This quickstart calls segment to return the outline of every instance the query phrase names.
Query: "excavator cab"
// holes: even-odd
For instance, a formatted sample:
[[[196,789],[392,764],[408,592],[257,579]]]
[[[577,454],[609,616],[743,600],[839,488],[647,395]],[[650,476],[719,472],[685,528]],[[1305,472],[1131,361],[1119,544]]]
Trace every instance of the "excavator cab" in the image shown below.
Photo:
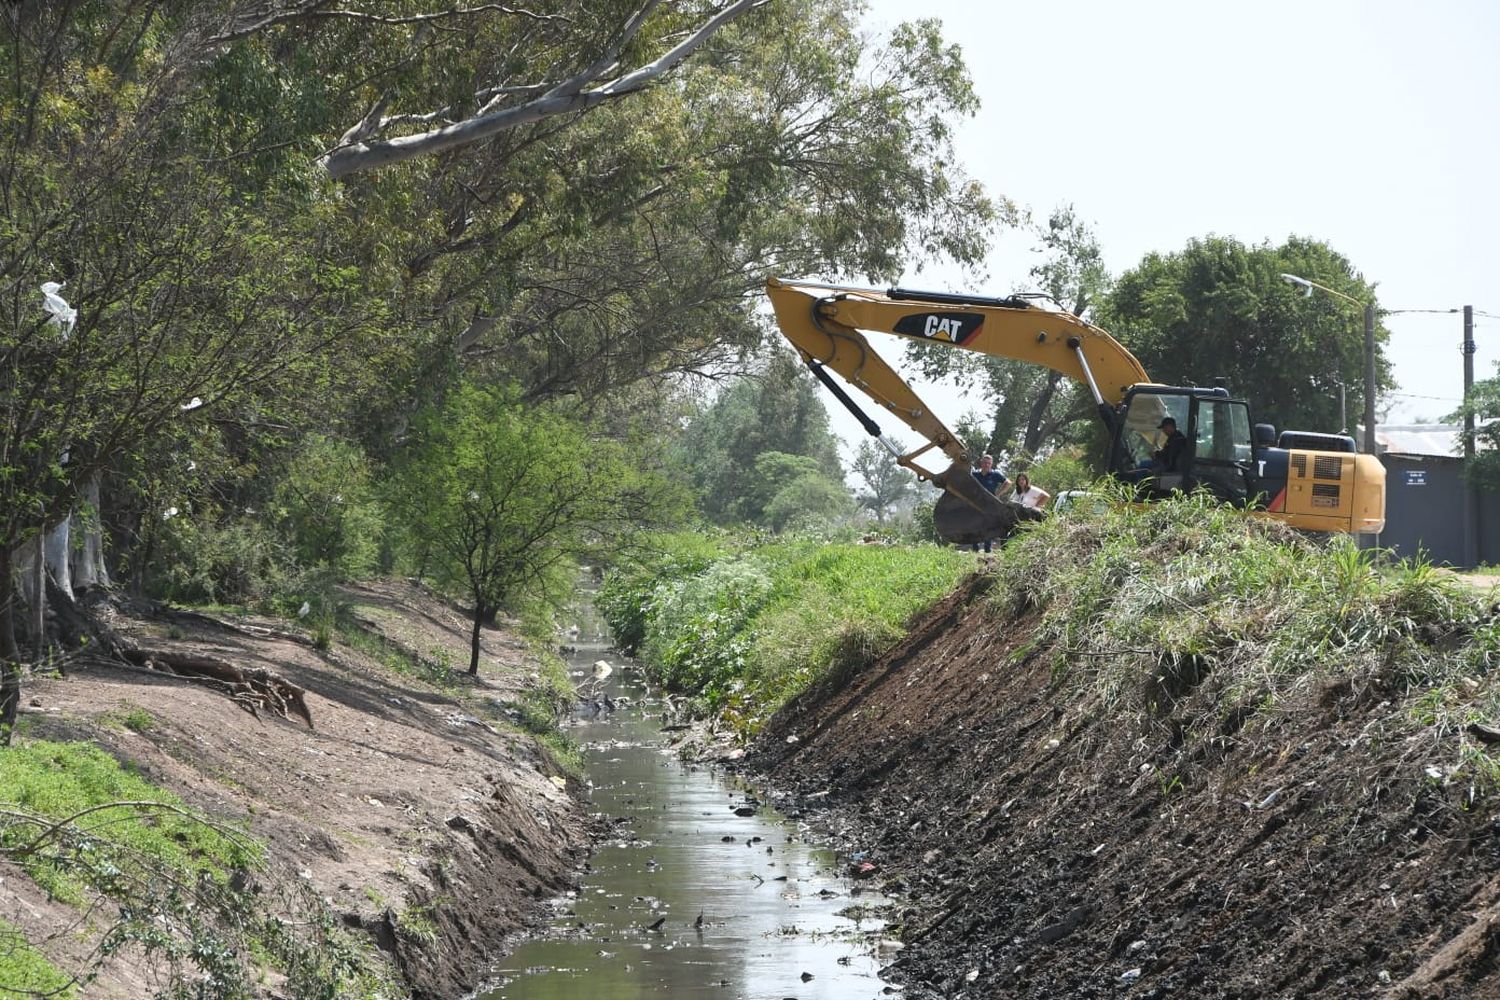
[[[1257,495],[1255,451],[1248,405],[1243,401],[1231,399],[1224,388],[1188,388],[1150,385],[1131,388],[1116,412],[1109,466],[1112,476],[1135,485],[1143,499],[1196,489],[1206,489],[1222,501],[1238,507],[1249,506]],[[1169,417],[1186,440],[1172,461],[1168,456],[1167,433],[1161,425]]]

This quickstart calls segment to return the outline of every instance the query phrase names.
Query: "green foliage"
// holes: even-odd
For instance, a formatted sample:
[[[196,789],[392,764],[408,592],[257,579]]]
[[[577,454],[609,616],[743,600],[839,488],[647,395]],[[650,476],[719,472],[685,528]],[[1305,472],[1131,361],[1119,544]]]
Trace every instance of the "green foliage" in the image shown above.
[[[849,518],[854,509],[847,489],[820,471],[807,471],[784,482],[763,508],[762,521],[776,532],[791,530],[815,531],[838,525]],[[757,469],[763,464],[757,461]]]
[[[1122,275],[1101,308],[1100,323],[1132,350],[1155,382],[1184,385],[1209,384],[1214,377],[1225,376],[1232,394],[1250,401],[1254,419],[1286,428],[1322,431],[1339,431],[1339,383],[1346,385],[1348,413],[1360,413],[1363,406],[1364,343],[1362,310],[1354,304],[1319,291],[1308,297],[1279,277],[1288,272],[1333,288],[1360,302],[1374,301],[1374,288],[1355,272],[1350,262],[1323,243],[1295,237],[1280,246],[1246,246],[1228,237],[1193,239],[1181,253],[1149,254],[1138,266]],[[1393,384],[1383,349],[1389,335],[1376,325],[1377,370],[1380,388]]]
[[[206,877],[221,885],[232,871],[261,863],[261,851],[243,837],[221,832],[183,814],[182,802],[120,766],[113,758],[91,745],[36,742],[0,750],[0,801],[37,815],[59,820],[94,809],[74,822],[72,835],[94,841],[96,854],[143,857],[175,872]],[[20,859],[29,874],[55,897],[78,903],[84,898],[84,874],[71,866],[57,848],[44,847],[26,852]],[[12,849],[27,842],[34,830],[23,824],[11,824],[0,833],[0,845]],[[162,804],[163,810],[128,806],[101,807],[118,801]]]
[[[917,482],[913,473],[899,464],[891,453],[870,439],[864,439],[858,448],[851,469],[860,486],[855,497],[859,507],[872,513],[878,523],[884,524],[893,509],[916,493]],[[898,451],[905,451],[905,446],[899,439],[891,438]]]
[[[1093,414],[1088,395],[1082,386],[1063,379],[1059,373],[1019,360],[982,356],[925,341],[914,341],[907,345],[907,356],[930,378],[950,377],[978,389],[988,405],[982,428],[955,428],[961,440],[968,443],[973,454],[991,453],[1005,461],[1086,437]],[[1009,207],[1004,221],[1027,231],[1040,258],[1029,270],[1030,284],[1015,291],[1046,296],[1055,306],[1085,318],[1111,286],[1098,238],[1070,204],[1057,207],[1043,222],[1030,211]]]
[[[641,464],[626,446],[591,436],[586,427],[558,407],[528,407],[511,391],[467,387],[455,393],[442,409],[430,409],[414,422],[412,447],[401,459],[387,488],[391,510],[404,529],[409,560],[444,586],[461,593],[473,602],[476,624],[516,601],[545,594],[563,577],[556,571],[597,543],[679,515],[685,502],[674,483]],[[477,650],[469,672],[478,672]]]
[[[767,525],[767,510],[779,493],[800,479],[822,478],[832,483],[840,477],[836,439],[829,430],[827,413],[818,395],[818,386],[796,360],[784,351],[773,351],[755,374],[735,381],[689,424],[683,436],[682,451],[705,516],[719,524],[745,522]],[[807,482],[797,488],[802,497],[826,505],[830,491]],[[789,496],[777,506],[784,527],[790,518],[794,501]]]
[[[358,446],[319,434],[311,435],[292,457],[274,495],[275,512],[303,567],[329,568],[345,579],[367,576],[375,567],[383,528],[380,510],[373,494],[370,465]]]
[[[74,979],[60,970],[29,944],[18,929],[4,920],[0,920],[0,1000],[20,1000],[31,997],[46,997],[58,1000],[70,1000],[77,995]]]
[[[1057,450],[1017,471],[1026,471],[1033,482],[1055,496],[1062,490],[1089,487],[1099,475],[1095,464],[1084,452],[1083,448],[1071,447]]]
[[[1475,426],[1475,453],[1465,464],[1465,479],[1484,489],[1500,491],[1500,436],[1500,376],[1475,381],[1462,406],[1456,411],[1447,415],[1445,420],[1460,421],[1472,418]],[[1460,442],[1458,449],[1463,450]]]
[[[1451,734],[1482,714],[1473,679],[1491,672],[1499,648],[1483,596],[1422,560],[1392,561],[1378,550],[1359,549],[1347,538],[1311,540],[1274,521],[1222,506],[1200,494],[1139,506],[1117,490],[1112,505],[1087,505],[1029,528],[1007,544],[997,558],[995,600],[1001,614],[1034,616],[1030,639],[1019,655],[1048,656],[1058,681],[1095,694],[1106,711],[1172,713],[1183,720],[1184,701],[1200,684],[1211,683],[1214,697],[1198,704],[1198,711],[1226,708],[1254,713],[1321,684],[1377,685],[1429,708],[1415,722]],[[1182,724],[1210,730],[1219,722],[1186,718]]]
[[[298,592],[303,578],[293,554],[282,537],[261,519],[245,517],[219,523],[179,513],[165,520],[159,527],[158,548],[151,555],[150,592],[168,600],[191,603],[271,606],[280,598]]]
[[[638,653],[649,671],[669,687],[703,696],[708,706],[748,732],[754,731],[771,711],[825,674],[863,661],[900,637],[911,617],[948,592],[973,563],[961,553],[931,546],[869,546],[807,542],[776,542],[725,554],[702,568],[688,568],[692,562],[669,557],[607,578],[601,607],[610,625],[642,633]]]
[[[268,955],[287,975],[289,987],[297,997],[396,996],[385,975],[306,885],[284,891],[270,884],[252,893],[238,884],[266,865],[263,845],[188,810],[176,796],[154,786],[91,745],[38,742],[0,749],[0,857],[18,866],[55,898],[87,909],[97,939],[91,961],[98,963],[126,949],[153,961],[162,984],[161,996],[192,996],[212,1000],[242,1000],[253,994],[247,960],[251,953]],[[0,924],[0,996],[22,988],[26,975],[48,976],[7,928]],[[98,969],[76,969],[78,981],[86,983]]]
[[[692,531],[674,533],[653,533],[640,538],[633,558],[626,558],[608,572],[593,601],[610,629],[616,646],[633,656],[644,641],[651,614],[651,600],[656,587],[702,572],[715,562],[739,550],[740,544],[728,533],[710,534]]]

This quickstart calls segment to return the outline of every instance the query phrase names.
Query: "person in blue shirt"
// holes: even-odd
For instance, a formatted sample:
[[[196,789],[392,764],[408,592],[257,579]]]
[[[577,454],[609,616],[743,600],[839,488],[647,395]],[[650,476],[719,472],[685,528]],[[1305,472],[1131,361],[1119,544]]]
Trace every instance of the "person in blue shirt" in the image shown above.
[[[1008,483],[1008,479],[1004,474],[994,467],[994,459],[992,455],[986,454],[981,457],[979,468],[971,471],[975,479],[991,494],[998,496],[1000,489]],[[983,551],[987,553],[992,552],[992,541],[987,539],[983,543]],[[971,544],[971,550],[976,552],[980,550],[979,543]]]

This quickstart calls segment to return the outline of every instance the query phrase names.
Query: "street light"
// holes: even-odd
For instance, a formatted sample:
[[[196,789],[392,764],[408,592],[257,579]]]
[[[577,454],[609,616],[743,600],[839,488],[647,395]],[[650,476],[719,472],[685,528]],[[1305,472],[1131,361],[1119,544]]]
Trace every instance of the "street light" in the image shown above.
[[[1365,441],[1364,450],[1371,455],[1377,452],[1375,432],[1375,306],[1373,301],[1365,302],[1331,288],[1293,274],[1281,273],[1280,278],[1303,289],[1306,297],[1311,297],[1314,288],[1363,308],[1364,316],[1365,362],[1365,392],[1364,407]]]

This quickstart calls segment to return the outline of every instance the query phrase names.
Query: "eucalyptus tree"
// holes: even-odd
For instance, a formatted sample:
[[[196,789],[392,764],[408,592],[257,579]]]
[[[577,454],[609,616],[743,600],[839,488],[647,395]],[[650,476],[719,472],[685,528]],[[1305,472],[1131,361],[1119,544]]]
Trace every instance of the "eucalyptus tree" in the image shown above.
[[[856,501],[860,507],[871,512],[878,523],[883,524],[893,509],[916,493],[918,481],[911,472],[898,464],[890,453],[867,438],[860,443],[850,468],[857,478]],[[904,447],[896,440],[897,448]]]

